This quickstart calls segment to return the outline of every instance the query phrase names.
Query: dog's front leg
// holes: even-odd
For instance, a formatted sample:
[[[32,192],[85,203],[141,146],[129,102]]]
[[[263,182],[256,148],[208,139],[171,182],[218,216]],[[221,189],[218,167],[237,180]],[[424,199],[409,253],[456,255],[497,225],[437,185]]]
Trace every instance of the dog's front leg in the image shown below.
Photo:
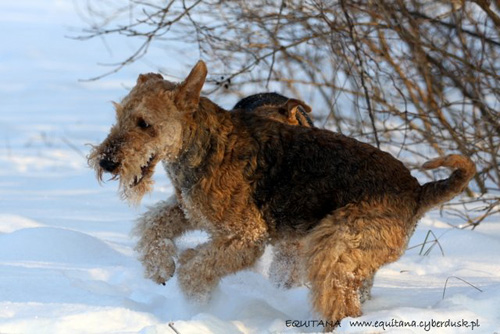
[[[179,204],[175,195],[172,195],[168,200],[159,202],[140,217],[132,233],[139,238],[138,242],[135,249],[139,254],[139,258],[145,270],[145,277],[151,279],[157,283],[163,284],[172,277],[175,271],[175,263],[174,258],[177,252],[173,239],[179,236],[183,233],[193,228],[189,221],[185,218],[184,213]]]
[[[247,226],[252,226],[252,230],[241,231],[235,234],[218,234],[213,236],[211,241],[198,247],[196,253],[186,263],[182,263],[178,271],[178,277],[180,286],[186,296],[190,299],[201,303],[205,303],[209,300],[211,293],[216,287],[222,277],[252,266],[261,255],[263,254],[267,237],[267,233],[265,229],[256,228],[259,224],[248,223]]]

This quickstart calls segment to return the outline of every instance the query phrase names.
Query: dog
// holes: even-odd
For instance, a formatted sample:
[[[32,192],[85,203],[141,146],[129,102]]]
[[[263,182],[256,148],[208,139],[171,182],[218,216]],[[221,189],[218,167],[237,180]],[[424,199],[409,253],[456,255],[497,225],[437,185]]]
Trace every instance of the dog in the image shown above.
[[[170,277],[170,272],[164,269],[175,267],[175,263],[169,254],[176,253],[174,240],[172,240],[167,226],[183,226],[188,224],[175,194],[167,200],[156,205],[157,209],[152,208],[144,215],[139,218],[132,234],[139,239],[135,249],[145,270],[145,277],[163,285]],[[291,99],[280,94],[267,92],[251,95],[242,99],[233,106],[232,110],[241,110],[252,113],[271,120],[288,124],[310,127],[314,126],[312,121],[308,114],[312,111],[310,106],[301,100]],[[303,283],[303,278],[299,255],[302,248],[299,241],[284,240],[275,244],[273,248],[273,258],[269,271],[269,276],[274,285],[278,287],[289,288],[299,286]],[[270,108],[261,108],[266,106]]]
[[[232,110],[244,110],[248,112],[253,112],[261,116],[283,123],[293,125],[297,125],[309,127],[314,127],[313,122],[309,116],[311,112],[311,107],[301,100],[291,99],[275,92],[272,93],[264,92],[245,97],[235,104]],[[297,106],[297,108],[275,108],[284,105],[287,103],[293,104],[293,106]],[[272,107],[266,109],[265,106]]]
[[[135,204],[152,188],[151,176],[155,165],[161,160],[176,190],[177,212],[170,212],[173,203],[160,203],[149,211],[143,219],[162,221],[167,239],[159,240],[152,234],[150,242],[164,243],[166,254],[157,255],[168,258],[164,263],[162,277],[171,277],[176,270],[180,287],[187,298],[207,302],[221,278],[252,266],[263,253],[266,244],[289,240],[301,240],[304,249],[301,254],[306,279],[310,284],[312,307],[326,321],[334,325],[346,317],[361,316],[360,292],[381,266],[397,260],[404,252],[418,221],[427,210],[449,200],[463,191],[475,173],[475,165],[469,158],[459,155],[450,155],[432,160],[422,166],[427,169],[446,167],[454,169],[449,178],[420,185],[401,162],[389,154],[370,145],[331,131],[312,127],[294,126],[270,120],[257,114],[243,111],[226,111],[207,98],[200,96],[207,73],[206,63],[199,61],[181,84],[166,81],[158,74],[140,75],[134,88],[116,107],[118,117],[107,138],[90,152],[89,163],[96,171],[99,180],[106,171],[119,180],[122,197]],[[170,240],[192,229],[206,230],[210,237],[210,241],[182,253],[175,268],[175,246]],[[268,113],[268,107],[282,113],[292,105],[259,107],[259,113]],[[172,224],[175,214],[181,217],[182,224]]]

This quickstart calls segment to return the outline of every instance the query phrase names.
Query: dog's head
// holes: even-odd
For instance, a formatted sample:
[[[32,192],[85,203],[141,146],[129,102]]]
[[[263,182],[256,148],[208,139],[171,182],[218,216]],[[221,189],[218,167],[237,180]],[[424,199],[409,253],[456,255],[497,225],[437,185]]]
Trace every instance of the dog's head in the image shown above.
[[[184,82],[177,84],[164,80],[160,74],[141,74],[137,80],[136,85],[120,103],[114,103],[117,117],[116,124],[112,126],[109,135],[100,145],[93,147],[88,158],[89,165],[96,170],[98,179],[102,180],[103,175],[106,171],[111,174],[113,179],[119,179],[122,196],[132,203],[138,203],[147,192],[151,191],[153,183],[152,177],[155,167],[159,161],[174,161],[182,151],[184,132],[183,125],[189,114],[197,110],[201,92],[207,73],[206,65],[200,60],[195,66]]]
[[[312,120],[308,115],[312,110],[311,107],[301,100],[295,99],[288,99],[287,101],[281,104],[271,105],[263,105],[256,108],[253,112],[257,115],[286,124],[307,127],[314,127]]]
[[[287,124],[308,127],[314,127],[314,124],[308,114],[312,111],[311,107],[301,100],[289,98],[280,94],[272,92],[272,93],[265,92],[248,96],[239,101],[233,108],[233,110],[244,110],[248,112],[251,112],[261,117]]]

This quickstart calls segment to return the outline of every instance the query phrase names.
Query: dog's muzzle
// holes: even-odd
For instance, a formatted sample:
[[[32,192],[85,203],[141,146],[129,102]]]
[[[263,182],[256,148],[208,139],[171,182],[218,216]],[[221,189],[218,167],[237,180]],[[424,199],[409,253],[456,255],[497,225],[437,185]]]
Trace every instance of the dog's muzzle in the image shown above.
[[[99,163],[99,166],[104,170],[107,172],[111,173],[116,170],[119,165],[119,163],[106,159],[101,159]]]

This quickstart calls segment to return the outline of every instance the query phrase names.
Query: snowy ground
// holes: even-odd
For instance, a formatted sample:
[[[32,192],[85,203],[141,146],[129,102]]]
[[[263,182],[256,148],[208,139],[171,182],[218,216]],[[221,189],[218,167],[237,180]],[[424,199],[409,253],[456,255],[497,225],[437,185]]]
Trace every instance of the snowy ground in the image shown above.
[[[0,333],[176,333],[289,333],[321,331],[321,327],[292,327],[293,320],[309,321],[301,325],[312,325],[316,317],[310,312],[306,287],[287,291],[277,290],[267,280],[268,255],[255,268],[224,279],[210,304],[203,307],[187,303],[180,292],[175,278],[162,287],[142,278],[142,269],[133,252],[134,241],[128,236],[134,220],[150,203],[168,197],[172,190],[166,177],[158,170],[156,191],[138,208],[131,208],[119,200],[114,182],[99,186],[92,171],[86,166],[87,143],[97,143],[104,138],[114,117],[109,101],[119,99],[133,83],[138,73],[152,70],[144,64],[138,64],[120,73],[97,82],[84,83],[77,80],[100,74],[105,70],[94,64],[107,59],[116,61],[130,49],[125,45],[109,54],[99,40],[84,43],[67,39],[69,25],[82,24],[74,13],[72,1],[38,0],[0,3],[0,99],[0,282]],[[351,324],[347,318],[342,323],[338,333],[470,333],[473,324],[475,333],[500,333],[500,217],[484,223],[475,231],[452,229],[448,223],[459,223],[432,211],[419,226],[409,245],[421,244],[430,229],[439,237],[444,257],[437,246],[426,256],[419,255],[420,248],[410,249],[401,260],[384,268],[377,274],[372,299],[363,306],[364,316],[355,320],[372,321],[372,326]],[[203,238],[202,234],[191,234],[182,241],[188,246]],[[426,328],[396,327],[398,321],[414,322]],[[463,327],[436,327],[448,319]],[[449,278],[444,299],[442,289]],[[478,291],[462,279],[482,290]]]

